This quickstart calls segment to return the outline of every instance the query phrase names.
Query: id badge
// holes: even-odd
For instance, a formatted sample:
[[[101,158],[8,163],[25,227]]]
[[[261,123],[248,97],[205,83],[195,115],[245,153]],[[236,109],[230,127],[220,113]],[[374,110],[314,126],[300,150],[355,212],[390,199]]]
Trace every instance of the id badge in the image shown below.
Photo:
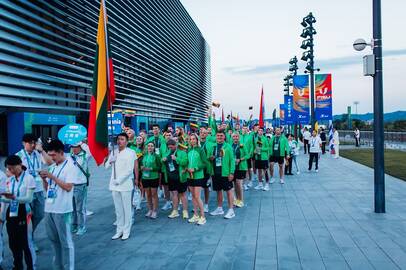
[[[274,149],[275,151],[279,149],[279,144],[275,144],[274,147]]]
[[[159,155],[160,153],[159,148],[155,148],[155,154]]]
[[[18,213],[19,205],[18,201],[14,200],[10,202],[10,217],[18,217]]]
[[[218,167],[222,166],[222,158],[221,157],[217,157],[216,160],[215,164],[217,168]]]
[[[55,188],[49,188],[47,192],[47,202],[52,203],[55,201],[56,196],[56,192]]]
[[[175,167],[173,163],[174,162],[169,162],[168,164],[169,170],[170,172],[174,172],[175,171]]]
[[[150,171],[143,171],[143,176],[148,178],[149,176],[150,178]]]

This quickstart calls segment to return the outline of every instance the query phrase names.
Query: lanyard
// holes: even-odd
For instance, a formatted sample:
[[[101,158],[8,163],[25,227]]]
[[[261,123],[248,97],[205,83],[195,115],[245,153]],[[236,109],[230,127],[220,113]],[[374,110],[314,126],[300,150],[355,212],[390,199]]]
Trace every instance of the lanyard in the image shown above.
[[[59,177],[61,173],[65,167],[67,163],[67,160],[65,160],[61,168],[57,174],[56,178],[60,178]],[[49,185],[52,186],[52,179],[49,180]],[[52,173],[53,175],[56,168],[56,166],[55,166],[52,171]]]
[[[156,148],[160,148],[160,142],[161,144],[159,137],[154,137],[154,143],[155,141]]]
[[[25,174],[25,170],[22,174],[22,176],[20,178],[19,184],[17,188],[17,192],[16,196],[19,197],[20,193],[20,189],[24,179]],[[13,177],[12,192],[13,196],[14,194],[15,183],[17,178],[15,177]]]
[[[312,136],[311,143],[311,147],[315,147],[316,141],[317,139],[313,137]]]
[[[35,168],[36,163],[38,168],[39,166],[38,161],[36,155],[34,151],[33,150],[32,154],[34,157],[33,156],[33,161],[31,161],[31,159],[29,155],[27,153],[25,149],[23,149],[23,151],[25,155],[28,165],[28,169],[34,171],[36,167]]]
[[[220,154],[218,150],[218,143],[216,146],[216,155],[214,156],[219,157],[220,155]],[[221,150],[223,146],[223,144],[220,149],[220,152]]]

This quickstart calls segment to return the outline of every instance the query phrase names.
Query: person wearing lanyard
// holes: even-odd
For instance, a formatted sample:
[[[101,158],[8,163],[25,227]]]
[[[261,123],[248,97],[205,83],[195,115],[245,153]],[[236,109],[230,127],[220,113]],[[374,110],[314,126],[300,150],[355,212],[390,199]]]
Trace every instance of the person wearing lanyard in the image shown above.
[[[240,135],[238,132],[234,132],[232,136],[233,140],[233,145],[232,145],[236,168],[233,181],[234,181],[235,192],[236,194],[236,200],[234,200],[234,205],[240,208],[244,206],[243,197],[243,190],[242,183],[246,176],[248,167],[247,162],[250,156],[249,151],[245,145],[241,143],[240,139]]]
[[[213,188],[217,193],[217,208],[209,214],[213,216],[222,215],[227,219],[235,217],[233,206],[234,201],[233,188],[233,183],[235,168],[235,159],[233,153],[232,147],[227,143],[225,143],[225,134],[223,130],[219,130],[216,135],[216,139],[217,143],[210,149],[209,153],[211,154],[210,159],[213,164],[213,168],[212,177]],[[225,191],[227,195],[228,207],[228,212],[224,215],[223,206],[222,208],[223,200],[223,191]]]
[[[204,170],[206,166],[206,161],[207,159],[205,154],[202,150],[199,145],[199,140],[197,134],[190,134],[190,146],[188,154],[188,162],[187,169],[185,170],[188,174],[188,184],[190,188],[192,195],[192,200],[194,211],[194,215],[187,221],[190,223],[195,223],[199,225],[205,225],[206,221],[203,204],[200,195],[201,188],[204,187],[205,182],[204,177]],[[200,211],[200,217],[198,216]]]
[[[28,270],[35,269],[36,254],[35,253],[32,240],[32,225],[30,204],[33,200],[33,196],[36,186],[34,178],[25,169],[19,156],[13,155],[6,158],[5,165],[12,176],[9,178],[6,190],[2,193],[2,202],[8,203],[6,214],[7,223],[6,224],[9,241],[9,247],[12,252],[14,261],[14,265],[13,269],[24,269],[23,262],[23,257],[25,258],[25,262]]]
[[[161,159],[163,154],[166,150],[167,149],[165,137],[160,133],[160,129],[159,125],[155,124],[152,125],[153,136],[152,136],[147,140],[146,145],[147,145],[151,142],[154,144],[155,148],[155,154]],[[162,163],[162,167],[158,170],[160,186],[163,187],[160,189],[163,189],[164,197],[166,201],[163,207],[162,208],[163,211],[166,211],[172,208],[172,203],[170,199],[168,184],[165,178],[162,173],[164,169],[164,165]]]
[[[209,201],[210,189],[209,189],[211,184],[209,183],[212,181],[209,181],[211,177],[210,173],[212,169],[212,164],[206,160],[206,166],[204,170],[204,181],[203,185],[204,193],[204,212],[207,213],[209,212]],[[207,138],[208,134],[208,132],[206,128],[201,126],[200,131],[200,146],[206,155],[207,157],[208,150],[212,144]]]
[[[71,152],[70,154],[74,164],[79,170],[80,172],[78,176],[77,184],[74,185],[73,200],[73,216],[72,233],[76,233],[78,235],[83,235],[87,231],[86,226],[86,209],[84,204],[87,192],[87,188],[89,183],[90,174],[88,168],[88,163],[92,155],[81,147],[82,143],[80,142],[71,146]]]
[[[54,267],[58,269],[74,269],[74,244],[72,240],[71,225],[73,206],[73,193],[74,185],[77,184],[77,177],[80,172],[71,159],[66,157],[64,153],[64,144],[59,140],[52,140],[48,146],[48,154],[55,163],[46,170],[42,170],[40,173],[46,193],[45,210],[45,228],[49,239],[55,252],[53,260]]]
[[[179,217],[178,208],[180,198],[183,208],[183,218],[186,219],[188,218],[188,203],[186,195],[187,187],[187,174],[185,171],[188,161],[186,152],[183,151],[177,148],[176,142],[172,139],[167,141],[168,149],[161,161],[165,164],[165,176],[168,180],[169,190],[171,194],[173,209],[171,213],[168,217],[173,218]]]
[[[244,186],[244,190],[249,190],[252,186],[252,164],[253,160],[252,156],[253,150],[252,145],[253,147],[253,142],[249,133],[249,128],[244,123],[242,130],[240,138],[240,143],[244,145],[245,150],[249,156],[249,157],[246,162],[247,164],[248,179],[245,181]],[[243,178],[246,179],[246,177]]]
[[[315,171],[318,172],[318,160],[319,154],[321,151],[322,142],[319,136],[318,137],[317,132],[318,131],[314,130],[312,131],[312,135],[309,141],[310,148],[309,151],[309,169],[308,167],[309,172],[311,171],[312,167],[313,161],[315,161]]]
[[[285,135],[281,134],[281,128],[275,128],[275,134],[270,141],[270,168],[271,184],[275,182],[274,173],[274,163],[278,163],[280,182],[282,184],[284,184],[284,163],[285,159],[289,159],[290,153],[289,143]],[[269,184],[263,190],[269,190]]]
[[[269,161],[269,142],[268,138],[264,135],[264,131],[262,127],[259,127],[257,135],[254,140],[256,142],[254,143],[255,149],[254,153],[255,163],[255,169],[257,170],[258,174],[258,184],[255,188],[255,190],[264,190],[265,186],[263,184],[263,176],[265,175],[265,171],[268,169]]]
[[[303,131],[303,136],[304,150],[304,154],[308,154],[306,153],[310,151],[309,150],[310,146],[309,141],[311,137],[311,133],[309,131],[307,127],[305,127]]]
[[[143,157],[141,165],[142,177],[142,185],[146,193],[147,199],[148,211],[145,217],[155,219],[158,217],[157,211],[158,207],[158,197],[157,190],[159,186],[159,179],[162,166],[160,161],[160,157],[157,153],[156,155],[155,146],[153,142],[149,142],[146,147],[147,147],[147,151]]]
[[[248,186],[250,189],[253,185],[252,180],[259,180],[257,172],[258,172],[257,165],[258,165],[256,160],[257,156],[256,152],[258,144],[258,138],[259,124],[254,124],[252,131],[250,132],[250,136],[252,144],[251,153],[252,167],[252,171],[248,185]]]
[[[27,168],[27,172],[35,179],[36,187],[34,194],[33,200],[31,203],[33,235],[34,240],[34,232],[44,216],[44,207],[45,199],[44,195],[42,182],[41,178],[38,173],[42,166],[43,165],[52,165],[52,160],[42,148],[41,144],[36,144],[37,138],[32,134],[28,133],[23,135],[22,140],[23,149],[15,154],[20,157],[23,165]],[[34,242],[34,248],[37,252],[38,249]]]

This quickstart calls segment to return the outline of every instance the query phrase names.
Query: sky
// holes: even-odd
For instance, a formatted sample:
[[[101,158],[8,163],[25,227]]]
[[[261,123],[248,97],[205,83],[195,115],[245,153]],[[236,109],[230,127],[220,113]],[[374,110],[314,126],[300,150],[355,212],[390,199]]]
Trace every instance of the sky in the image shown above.
[[[372,39],[372,0],[291,0],[287,1],[267,0],[180,0],[199,28],[210,47],[212,78],[212,98],[220,102],[226,112],[232,111],[243,117],[249,117],[248,106],[254,106],[254,118],[258,117],[260,93],[263,84],[264,92],[266,117],[271,117],[272,110],[283,102],[283,79],[288,73],[289,59],[296,55],[300,59],[304,50],[299,48],[303,39],[300,37],[303,27],[299,24],[310,11],[316,17],[315,56],[316,68],[320,68],[322,73],[331,73],[333,88],[333,114],[340,114],[346,112],[348,106],[352,106],[353,113],[355,113],[354,101],[359,101],[357,113],[373,112],[372,77],[363,76],[362,56],[373,53],[368,46],[363,52],[356,52],[352,46],[355,39],[362,38],[368,41]],[[406,109],[406,17],[404,12],[406,8],[406,0],[382,1],[382,23],[384,62],[384,111],[389,112]],[[299,60],[299,73],[303,73],[305,62]]]

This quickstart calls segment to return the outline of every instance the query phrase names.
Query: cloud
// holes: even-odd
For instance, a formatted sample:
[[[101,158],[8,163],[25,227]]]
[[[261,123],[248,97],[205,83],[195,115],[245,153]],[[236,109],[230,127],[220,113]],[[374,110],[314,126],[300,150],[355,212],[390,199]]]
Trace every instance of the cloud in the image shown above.
[[[268,65],[258,66],[245,66],[227,67],[223,69],[226,72],[235,75],[246,75],[261,74],[278,72],[282,71],[286,71],[288,68],[288,63],[281,63],[279,64]],[[331,70],[362,63],[362,55],[353,55],[355,56],[350,56],[335,58],[317,60],[316,64],[318,68]],[[383,52],[384,57],[393,56],[399,56],[406,55],[406,49],[400,49],[396,50],[387,50]]]

